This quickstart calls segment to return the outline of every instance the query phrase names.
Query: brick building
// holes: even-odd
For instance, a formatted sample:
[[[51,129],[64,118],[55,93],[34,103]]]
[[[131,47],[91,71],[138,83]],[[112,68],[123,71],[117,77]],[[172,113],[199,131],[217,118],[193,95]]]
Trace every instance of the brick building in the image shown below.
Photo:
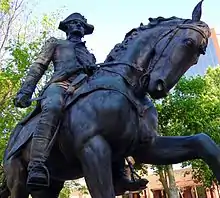
[[[178,187],[180,193],[179,194],[179,198],[219,198],[220,196],[220,187],[218,190],[216,185],[213,185],[213,187],[209,189],[204,189],[201,183],[197,182],[197,181],[192,179],[192,172],[191,168],[187,168],[185,169],[175,170],[174,173],[177,187]],[[162,185],[157,175],[150,175],[147,177],[149,181],[148,187],[144,192],[132,194],[133,195],[129,195],[126,197],[133,198],[167,198]]]

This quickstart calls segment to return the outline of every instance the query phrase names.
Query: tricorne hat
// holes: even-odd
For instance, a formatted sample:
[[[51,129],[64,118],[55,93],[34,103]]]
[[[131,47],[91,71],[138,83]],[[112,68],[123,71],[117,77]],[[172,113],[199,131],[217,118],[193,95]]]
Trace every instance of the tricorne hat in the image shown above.
[[[72,14],[68,16],[65,20],[61,21],[58,28],[63,31],[66,32],[67,30],[67,24],[71,21],[78,20],[84,24],[85,31],[85,35],[92,34],[94,30],[94,26],[90,24],[87,23],[87,19],[79,13],[72,13]]]

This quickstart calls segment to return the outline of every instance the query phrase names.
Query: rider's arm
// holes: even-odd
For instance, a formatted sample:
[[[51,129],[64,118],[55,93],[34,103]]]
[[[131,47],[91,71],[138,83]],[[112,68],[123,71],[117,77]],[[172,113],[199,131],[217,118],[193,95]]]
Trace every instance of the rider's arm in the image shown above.
[[[22,93],[30,95],[32,95],[34,91],[37,84],[47,69],[49,64],[50,64],[55,48],[56,47],[57,39],[53,37],[51,37],[51,38],[47,40],[41,49],[41,50],[37,58],[31,66],[25,79],[23,83],[19,92]]]
[[[90,53],[91,59],[91,64],[86,66],[85,70],[88,75],[92,75],[93,73],[97,68],[96,63],[96,59],[93,53]]]
[[[96,63],[96,59],[94,54],[92,52],[91,54],[93,63],[95,64]]]

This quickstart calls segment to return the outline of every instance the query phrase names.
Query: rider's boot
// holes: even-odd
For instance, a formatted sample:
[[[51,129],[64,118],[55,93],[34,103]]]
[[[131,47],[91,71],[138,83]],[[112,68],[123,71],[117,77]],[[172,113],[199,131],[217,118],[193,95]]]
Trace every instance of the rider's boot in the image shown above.
[[[45,153],[50,141],[48,139],[41,137],[33,137],[32,141],[31,150],[31,158],[28,167],[28,172],[27,185],[30,186],[43,186],[48,187],[49,185],[49,175],[47,167],[45,165],[47,158]]]
[[[36,129],[38,130],[33,137],[31,147],[30,157],[30,161],[28,167],[28,172],[27,185],[32,188],[36,187],[48,187],[49,185],[50,178],[49,177],[49,172],[45,164],[46,161],[50,153],[51,147],[52,146],[49,147],[52,138],[51,134],[56,130],[56,127],[48,124],[49,123],[38,123],[41,125]]]
[[[123,194],[127,191],[138,191],[143,190],[145,189],[148,182],[148,180],[144,179],[137,179],[134,181],[130,179],[129,178],[127,173],[127,169],[126,169],[124,160],[125,159],[121,160],[115,164],[114,163],[113,169],[113,173],[115,192],[116,196],[122,195]]]
[[[31,148],[30,153],[30,160],[28,166],[28,172],[27,185],[32,188],[39,187],[48,187],[50,180],[49,176],[49,172],[46,166],[46,163],[55,140],[56,140],[55,133],[61,119],[63,114],[63,108],[64,102],[63,98],[65,90],[58,85],[52,84],[45,90],[43,95],[45,98],[41,100],[41,111],[39,120],[37,124],[33,135]]]

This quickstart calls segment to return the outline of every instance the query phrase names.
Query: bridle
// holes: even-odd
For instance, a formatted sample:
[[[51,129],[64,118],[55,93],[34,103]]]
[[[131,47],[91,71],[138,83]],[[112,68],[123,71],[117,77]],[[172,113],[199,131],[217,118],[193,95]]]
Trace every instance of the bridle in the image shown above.
[[[139,86],[143,88],[141,89],[147,89],[150,80],[150,76],[155,66],[160,59],[166,49],[169,45],[172,40],[179,30],[184,29],[190,29],[199,32],[207,41],[207,37],[203,30],[192,24],[186,24],[184,23],[188,20],[185,20],[182,24],[171,27],[171,28],[160,35],[159,39],[157,39],[155,43],[154,43],[151,51],[150,54],[152,54],[150,58],[149,65],[146,69],[142,66],[138,65],[134,63],[125,62],[115,61],[103,63],[95,64],[98,65],[96,66],[101,68],[111,66],[124,65],[129,67],[135,70],[141,74],[139,80]],[[166,37],[167,35],[168,37],[168,38],[163,48],[160,53],[156,57],[153,52],[154,52],[157,45],[160,41]],[[109,71],[109,70],[105,68],[104,70]],[[116,73],[118,72],[113,72]]]
[[[153,71],[156,64],[160,59],[162,55],[166,49],[167,48],[174,37],[180,29],[191,29],[198,32],[207,40],[207,37],[205,33],[199,28],[194,25],[190,24],[184,24],[185,20],[183,23],[172,28],[163,33],[155,43],[153,49],[152,47],[152,51],[154,51],[157,44],[163,39],[167,36],[169,36],[164,46],[159,55],[157,55],[153,60],[153,57],[151,57],[151,59],[149,63],[149,65],[146,71],[141,77],[139,81],[139,84],[147,88],[150,80],[150,75],[152,71]]]

